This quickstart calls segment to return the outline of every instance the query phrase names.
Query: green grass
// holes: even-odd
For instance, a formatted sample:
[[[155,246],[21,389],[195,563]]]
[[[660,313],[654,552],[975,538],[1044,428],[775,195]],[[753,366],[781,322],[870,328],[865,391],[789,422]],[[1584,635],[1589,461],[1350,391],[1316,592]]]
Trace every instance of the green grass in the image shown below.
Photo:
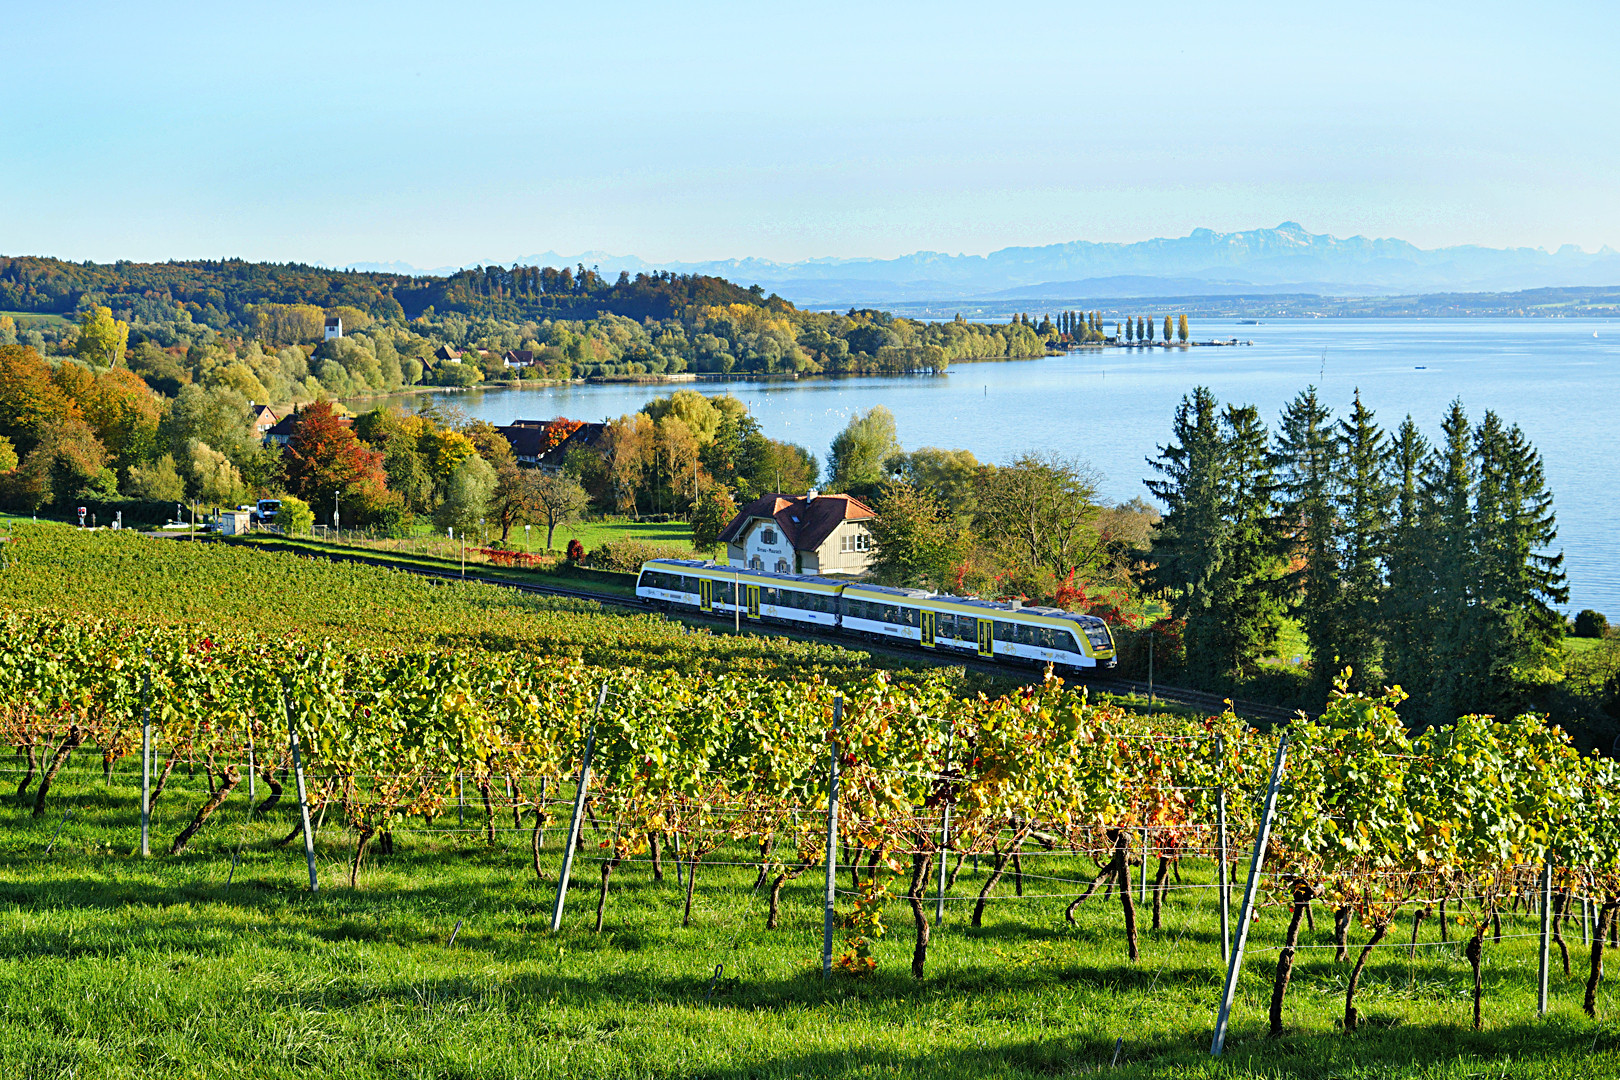
[[[1567,636],[1562,640],[1565,652],[1571,654],[1587,653],[1604,649],[1607,644],[1606,639],[1596,638],[1586,638]]]
[[[685,522],[647,523],[624,520],[602,520],[582,522],[557,529],[553,547],[564,550],[569,539],[578,539],[588,551],[609,540],[638,540],[665,546],[676,547],[689,551],[693,551],[691,527]],[[536,528],[536,543],[544,539],[544,530]]]
[[[59,314],[11,311],[0,311],[0,316],[10,316],[15,320],[20,330],[29,328],[27,324],[68,325],[75,321]]]
[[[980,930],[967,927],[968,905],[953,901],[920,984],[909,976],[910,918],[902,903],[891,903],[875,976],[820,981],[821,878],[808,873],[784,889],[782,928],[769,933],[748,866],[700,868],[691,929],[683,929],[672,864],[655,884],[645,862],[623,865],[613,876],[602,934],[593,934],[598,838],[587,830],[561,934],[548,930],[560,829],[550,831],[540,881],[529,864],[527,833],[501,832],[494,847],[457,828],[453,807],[431,830],[400,834],[396,854],[369,858],[353,891],[345,878],[351,837],[333,813],[319,836],[320,893],[308,894],[301,850],[269,846],[294,820],[290,801],[249,827],[239,793],[182,857],[160,854],[207,793],[180,769],[156,809],[152,861],[139,861],[133,761],[123,760],[111,787],[103,787],[95,754],[85,754],[61,778],[46,817],[32,820],[6,796],[0,817],[0,1075],[26,1077],[907,1077],[1150,1076],[1312,1078],[1570,1078],[1620,1075],[1620,1027],[1580,1015],[1580,949],[1574,979],[1554,971],[1551,1017],[1535,1019],[1533,937],[1485,947],[1485,1031],[1469,1031],[1468,971],[1455,946],[1437,947],[1432,919],[1415,960],[1400,948],[1381,949],[1363,979],[1363,1031],[1349,1036],[1336,1028],[1347,970],[1327,949],[1303,950],[1287,1000],[1285,1039],[1261,1037],[1283,913],[1268,907],[1254,929],[1225,1060],[1206,1054],[1221,971],[1211,890],[1172,891],[1161,932],[1144,929],[1139,964],[1124,961],[1118,905],[1093,897],[1070,928],[1061,915],[1073,886],[1030,876],[1023,901],[1004,883]],[[1075,877],[1090,864],[1031,853],[1027,873]],[[970,896],[983,881],[967,867],[954,892]],[[1306,944],[1327,943],[1331,920],[1322,915]],[[1620,1007],[1608,985],[1599,990],[1600,1017]],[[1208,868],[1187,863],[1187,884],[1207,884]],[[1523,915],[1503,920],[1508,935],[1530,932]],[[731,849],[710,858],[745,863],[748,853]],[[70,807],[53,854],[44,850]],[[239,843],[243,861],[226,887]]]

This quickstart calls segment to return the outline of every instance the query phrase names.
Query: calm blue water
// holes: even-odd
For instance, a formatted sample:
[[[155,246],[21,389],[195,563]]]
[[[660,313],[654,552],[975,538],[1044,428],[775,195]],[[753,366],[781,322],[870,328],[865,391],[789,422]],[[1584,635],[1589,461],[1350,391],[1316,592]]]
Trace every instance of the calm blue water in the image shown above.
[[[1460,398],[1474,419],[1490,408],[1522,427],[1544,455],[1556,504],[1571,589],[1571,610],[1589,607],[1620,617],[1620,540],[1613,529],[1620,479],[1620,323],[1583,320],[1323,320],[1272,320],[1260,325],[1195,321],[1194,339],[1239,337],[1253,346],[1180,350],[1108,350],[1059,359],[960,365],[943,377],[882,377],[789,381],[705,380],[689,385],[708,393],[730,392],[747,402],[770,436],[803,444],[824,459],[827,446],[852,413],[882,403],[895,414],[904,447],[967,448],[983,461],[1004,462],[1027,450],[1050,450],[1084,459],[1101,475],[1103,496],[1121,500],[1144,494],[1145,459],[1167,438],[1175,404],[1195,385],[1206,384],[1222,400],[1258,404],[1271,422],[1293,394],[1312,382],[1341,414],[1357,387],[1387,429],[1410,413],[1433,441],[1442,411],[1453,398]],[[517,418],[601,420],[630,412],[671,387],[605,384],[554,388],[477,391],[441,396],[473,416],[504,424]],[[422,399],[397,398],[406,409]]]

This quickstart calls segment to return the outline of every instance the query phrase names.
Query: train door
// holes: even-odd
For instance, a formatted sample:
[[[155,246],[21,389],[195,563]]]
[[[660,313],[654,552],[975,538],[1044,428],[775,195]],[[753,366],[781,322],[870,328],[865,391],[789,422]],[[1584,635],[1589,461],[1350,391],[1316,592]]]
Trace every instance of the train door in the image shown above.
[[[934,647],[936,634],[936,613],[929,610],[921,610],[920,615],[920,641],[922,646],[928,648]]]
[[[978,621],[978,651],[981,656],[993,656],[993,620],[982,619]]]
[[[713,581],[705,578],[699,581],[700,610],[711,611],[713,607]]]
[[[759,596],[760,588],[756,585],[746,585],[747,616],[752,619],[760,619],[760,603]]]

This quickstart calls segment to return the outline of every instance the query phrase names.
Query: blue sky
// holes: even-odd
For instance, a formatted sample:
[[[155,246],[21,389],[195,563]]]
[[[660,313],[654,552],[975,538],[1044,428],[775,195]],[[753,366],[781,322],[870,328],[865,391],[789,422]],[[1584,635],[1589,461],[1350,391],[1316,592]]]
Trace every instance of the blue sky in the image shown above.
[[[668,260],[890,256],[921,249],[955,252],[1082,239],[1122,241],[1298,220],[1312,231],[1399,237],[1424,245],[1620,246],[1620,4],[1183,4],[1146,1],[1129,4],[300,4],[12,4],[6,16],[6,86],[0,107],[0,251],[98,259],[224,256],[339,263],[396,260],[431,266],[591,249]]]

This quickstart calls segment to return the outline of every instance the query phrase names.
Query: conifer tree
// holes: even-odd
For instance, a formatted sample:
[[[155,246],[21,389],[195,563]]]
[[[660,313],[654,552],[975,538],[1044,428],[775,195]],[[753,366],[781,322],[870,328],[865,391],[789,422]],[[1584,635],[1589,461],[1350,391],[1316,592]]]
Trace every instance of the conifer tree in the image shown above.
[[[1167,508],[1153,539],[1153,580],[1170,595],[1172,614],[1186,620],[1185,641],[1189,673],[1205,684],[1223,685],[1251,670],[1255,659],[1274,642],[1279,606],[1273,592],[1276,564],[1271,513],[1272,481],[1267,455],[1268,435],[1254,407],[1228,407],[1223,414],[1209,389],[1200,387],[1178,405],[1170,442],[1150,464],[1161,478],[1146,482],[1150,491]]]
[[[1337,443],[1330,410],[1320,402],[1314,385],[1301,393],[1284,409],[1271,461],[1276,473],[1280,541],[1289,566],[1283,582],[1290,607],[1297,612],[1312,651],[1313,699],[1324,699],[1340,666],[1338,647],[1339,590],[1335,522],[1334,488],[1337,464]]]
[[[1188,667],[1198,669],[1216,632],[1212,624],[1215,581],[1224,561],[1227,531],[1225,519],[1226,451],[1221,429],[1218,402],[1206,387],[1198,387],[1178,403],[1169,444],[1158,446],[1159,456],[1147,461],[1160,478],[1144,481],[1150,492],[1165,508],[1152,542],[1152,579],[1157,587],[1169,594],[1172,616],[1185,620]]]
[[[1477,708],[1510,709],[1522,705],[1516,692],[1555,677],[1561,669],[1563,620],[1553,605],[1567,603],[1561,555],[1545,553],[1557,537],[1556,523],[1540,456],[1516,426],[1509,430],[1494,412],[1486,413],[1474,435],[1478,476],[1475,503],[1475,542],[1479,576],[1479,607],[1491,648],[1489,675],[1499,698]]]
[[[1395,497],[1394,519],[1391,525],[1387,575],[1388,587],[1382,608],[1384,682],[1404,688],[1413,699],[1408,710],[1415,716],[1423,711],[1422,695],[1432,668],[1432,635],[1429,623],[1433,610],[1433,566],[1427,551],[1428,516],[1422,478],[1428,473],[1431,448],[1408,414],[1394,438],[1390,460],[1389,481]]]
[[[1394,489],[1388,478],[1392,453],[1387,435],[1376,425],[1374,413],[1365,407],[1357,389],[1351,415],[1338,425],[1339,463],[1334,503],[1335,516],[1339,523],[1337,644],[1340,665],[1352,668],[1354,688],[1375,691],[1382,660],[1382,614],[1386,596],[1385,569],[1390,550]]]
[[[1429,462],[1423,483],[1427,522],[1422,539],[1429,558],[1432,589],[1431,609],[1425,621],[1432,640],[1432,656],[1425,691],[1419,693],[1418,718],[1429,725],[1445,723],[1474,710],[1489,696],[1485,677],[1489,666],[1489,643],[1484,640],[1486,629],[1479,604],[1479,567],[1476,555],[1473,498],[1476,479],[1476,463],[1470,425],[1460,401],[1453,401],[1442,423],[1443,442]]]
[[[1228,406],[1222,417],[1225,475],[1223,516],[1228,526],[1225,556],[1216,578],[1213,611],[1218,632],[1214,654],[1226,679],[1239,679],[1252,673],[1258,660],[1274,647],[1283,610],[1276,583],[1282,567],[1276,553],[1275,485],[1269,457],[1270,437],[1255,406]]]

